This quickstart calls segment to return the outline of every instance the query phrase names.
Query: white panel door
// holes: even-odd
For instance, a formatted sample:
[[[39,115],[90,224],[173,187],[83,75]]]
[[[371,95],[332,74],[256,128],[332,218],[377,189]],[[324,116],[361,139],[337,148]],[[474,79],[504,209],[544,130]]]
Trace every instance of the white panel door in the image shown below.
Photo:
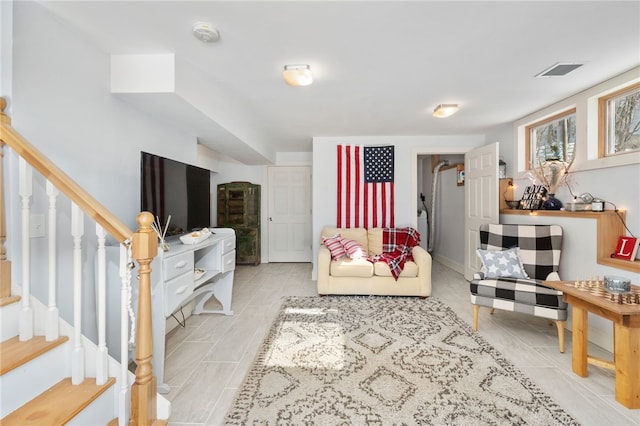
[[[311,262],[312,257],[311,218],[311,167],[300,166],[302,167],[268,167],[268,202],[269,262]]]
[[[465,261],[464,275],[467,280],[472,279],[473,273],[480,270],[480,263],[475,252],[479,245],[479,226],[484,223],[499,223],[498,172],[498,142],[469,151],[465,155]]]

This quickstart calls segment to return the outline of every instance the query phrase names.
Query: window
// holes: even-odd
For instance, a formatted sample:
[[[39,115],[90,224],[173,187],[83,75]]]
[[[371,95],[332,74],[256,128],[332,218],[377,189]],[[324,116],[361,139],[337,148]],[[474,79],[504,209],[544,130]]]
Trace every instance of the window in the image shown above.
[[[569,163],[573,160],[575,152],[576,130],[576,110],[574,108],[570,110],[531,124],[525,127],[525,134],[526,160],[527,168],[536,167],[546,161],[558,160]]]
[[[640,82],[598,99],[599,135],[598,156],[603,157],[632,152],[640,150]]]

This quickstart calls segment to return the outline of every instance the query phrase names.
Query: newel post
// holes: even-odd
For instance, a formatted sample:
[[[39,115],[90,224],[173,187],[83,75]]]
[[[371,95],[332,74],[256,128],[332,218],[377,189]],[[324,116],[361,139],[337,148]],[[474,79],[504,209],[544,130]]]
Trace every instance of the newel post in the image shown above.
[[[3,128],[2,125],[6,124],[11,125],[11,120],[4,112],[6,105],[5,99],[0,97],[0,184],[0,297],[9,297],[11,294],[11,263],[7,260],[5,243],[6,241],[6,219],[4,197],[4,174],[3,170],[4,152]]]
[[[136,217],[139,228],[134,234],[132,240],[132,257],[139,263],[139,280],[136,349],[135,355],[137,367],[135,373],[136,377],[131,392],[131,425],[151,425],[156,419],[156,397],[157,387],[156,378],[152,373],[152,319],[150,265],[157,252],[158,243],[157,236],[152,229],[153,216],[147,212],[142,212]]]

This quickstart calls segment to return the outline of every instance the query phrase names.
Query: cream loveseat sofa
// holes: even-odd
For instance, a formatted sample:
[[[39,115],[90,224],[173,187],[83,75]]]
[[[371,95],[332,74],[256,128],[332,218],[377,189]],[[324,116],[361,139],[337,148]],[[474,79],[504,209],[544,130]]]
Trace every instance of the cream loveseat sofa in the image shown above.
[[[337,260],[332,260],[330,251],[322,242],[322,237],[329,238],[339,234],[344,238],[356,241],[366,250],[370,256],[382,254],[383,248],[383,228],[374,228],[367,230],[363,228],[336,228],[326,227],[322,230],[320,240],[321,244],[318,254],[317,286],[319,295],[339,294],[344,295],[383,295],[428,297],[431,293],[431,268],[432,260],[430,254],[420,246],[412,247],[412,253],[413,261],[407,261],[397,281],[393,277],[388,265],[383,262],[372,263],[365,259],[351,259],[347,256]]]

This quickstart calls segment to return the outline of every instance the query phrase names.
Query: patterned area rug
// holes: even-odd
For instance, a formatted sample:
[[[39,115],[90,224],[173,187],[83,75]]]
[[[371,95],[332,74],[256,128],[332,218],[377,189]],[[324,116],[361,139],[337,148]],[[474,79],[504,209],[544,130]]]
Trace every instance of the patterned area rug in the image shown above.
[[[342,297],[295,297],[286,299],[264,342],[259,354],[225,419],[228,425],[298,425],[305,424],[334,425],[447,424],[542,425],[578,423],[454,313],[448,306],[435,298]]]

